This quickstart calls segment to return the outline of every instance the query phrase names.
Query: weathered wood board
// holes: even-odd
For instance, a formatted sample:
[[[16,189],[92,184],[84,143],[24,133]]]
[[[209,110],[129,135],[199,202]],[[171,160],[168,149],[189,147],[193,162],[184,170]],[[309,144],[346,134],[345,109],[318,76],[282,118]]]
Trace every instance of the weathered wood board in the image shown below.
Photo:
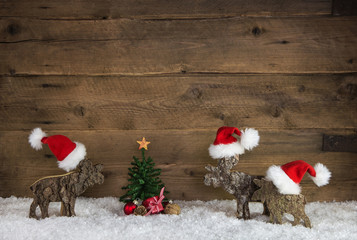
[[[29,1],[19,0],[13,0],[9,1],[0,1],[0,16],[55,19],[107,19],[126,18],[149,19],[182,18],[215,18],[243,16],[276,16],[295,15],[299,16],[314,15],[327,15],[331,13],[331,0],[249,0],[251,1],[241,0],[228,1],[222,0],[209,1],[205,0],[146,0],[144,1],[136,0],[54,0],[50,1],[42,0]]]
[[[142,20],[108,20],[104,21],[88,20],[36,20],[5,18],[0,20],[0,29],[5,32],[0,39],[0,74],[5,75],[43,75],[135,75],[177,73],[310,73],[344,73],[357,72],[357,17],[342,17],[336,18],[326,17],[292,18],[238,18],[199,20],[166,20],[162,21]]]
[[[186,129],[217,128],[222,125],[262,128],[355,128],[357,124],[357,74],[350,75],[237,75],[223,76],[210,75],[135,77],[99,77],[53,76],[11,77],[0,77],[0,119],[1,123],[0,130],[17,129],[31,129],[38,125],[48,129],[79,130],[94,129],[119,129],[123,130],[148,129]]]

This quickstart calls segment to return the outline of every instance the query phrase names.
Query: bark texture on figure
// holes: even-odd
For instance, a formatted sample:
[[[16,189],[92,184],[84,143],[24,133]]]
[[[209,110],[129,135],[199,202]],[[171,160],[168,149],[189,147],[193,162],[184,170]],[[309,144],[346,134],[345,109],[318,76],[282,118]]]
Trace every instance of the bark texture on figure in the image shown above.
[[[236,156],[224,158],[219,159],[217,167],[209,165],[208,164],[205,168],[211,173],[207,173],[204,178],[204,183],[208,186],[212,185],[214,187],[222,187],[226,191],[231,194],[235,196],[237,200],[237,218],[250,219],[249,203],[254,192],[258,190],[258,186],[252,181],[255,179],[260,179],[264,176],[254,176],[246,174],[242,172],[234,171],[230,170],[237,164],[239,160],[239,156],[237,154]],[[269,215],[266,207],[264,204],[264,214]]]
[[[273,223],[275,222],[275,217],[279,224],[282,224],[282,218],[284,213],[292,214],[294,218],[293,226],[299,224],[301,219],[305,222],[304,223],[305,227],[311,228],[311,224],[309,219],[305,212],[305,208],[306,200],[304,195],[300,194],[295,195],[291,194],[280,194],[277,189],[271,181],[268,181],[263,178],[262,180],[256,179],[253,182],[261,188],[255,192],[252,197],[252,200],[261,200],[262,202],[267,204],[267,207],[270,212],[270,222]]]
[[[75,212],[74,210],[76,198],[87,190],[87,189],[95,184],[102,184],[104,181],[104,176],[101,172],[103,168],[103,164],[96,164],[94,167],[90,160],[85,159],[80,162],[77,170],[63,175],[51,176],[40,179],[30,186],[30,188],[35,196],[30,207],[29,218],[37,218],[36,211],[37,206],[39,206],[41,210],[41,214],[42,218],[49,217],[48,212],[49,202],[61,202],[63,207],[60,213],[64,216],[75,216]]]

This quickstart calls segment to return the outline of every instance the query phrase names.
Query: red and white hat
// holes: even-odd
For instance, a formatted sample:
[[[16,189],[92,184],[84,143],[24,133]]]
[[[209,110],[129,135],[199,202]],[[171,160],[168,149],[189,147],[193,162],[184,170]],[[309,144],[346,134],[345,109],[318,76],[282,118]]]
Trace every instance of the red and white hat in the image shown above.
[[[257,130],[250,128],[243,130],[245,131],[241,131],[237,128],[224,126],[218,129],[214,143],[210,145],[209,149],[209,153],[212,158],[217,159],[234,156],[238,154],[244,154],[245,150],[250,150],[257,146],[260,138]],[[235,134],[240,136],[240,143],[235,137],[231,134]]]
[[[300,194],[301,190],[299,184],[307,171],[313,181],[318,187],[323,186],[328,184],[331,176],[331,172],[327,168],[327,167],[320,163],[318,163],[313,167],[307,163],[301,160],[297,160],[286,164],[281,166],[276,166],[274,165],[268,168],[266,175],[266,179],[272,181],[273,183],[278,189],[281,194]]]
[[[47,137],[46,133],[39,128],[35,128],[29,136],[29,142],[32,147],[36,150],[42,149],[42,143],[47,144],[52,152],[56,157],[58,161],[58,167],[68,172],[76,168],[80,161],[84,159],[86,155],[86,150],[85,146],[81,143],[77,142],[72,142],[68,137],[61,135],[55,135]]]

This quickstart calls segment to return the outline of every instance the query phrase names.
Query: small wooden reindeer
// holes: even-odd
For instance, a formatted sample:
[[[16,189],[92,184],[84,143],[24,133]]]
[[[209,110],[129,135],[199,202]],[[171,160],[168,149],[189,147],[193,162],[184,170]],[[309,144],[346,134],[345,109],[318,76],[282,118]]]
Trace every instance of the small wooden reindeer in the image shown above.
[[[102,164],[93,165],[89,159],[84,159],[79,163],[78,170],[62,175],[46,177],[38,180],[30,187],[34,195],[33,201],[30,207],[29,218],[37,218],[36,211],[37,206],[40,206],[42,218],[49,217],[48,212],[49,202],[62,202],[63,210],[64,211],[62,215],[67,216],[75,216],[75,212],[74,210],[76,198],[87,190],[87,188],[96,184],[102,184],[104,181],[104,175],[101,173],[103,166]]]
[[[250,219],[249,201],[251,201],[251,198],[254,192],[260,188],[254,183],[254,179],[260,179],[264,176],[255,176],[249,175],[245,173],[231,170],[239,161],[239,155],[234,155],[236,156],[222,158],[218,160],[218,165],[216,168],[208,164],[205,168],[211,173],[207,173],[204,178],[204,183],[208,186],[213,185],[213,187],[222,187],[226,191],[231,194],[235,196],[237,200],[237,218]],[[269,212],[264,203],[264,214],[269,216]]]
[[[211,157],[218,160],[218,166],[214,167],[210,165],[206,166],[206,170],[211,172],[205,175],[204,182],[207,186],[212,185],[215,187],[221,187],[229,193],[234,195],[237,199],[237,218],[250,219],[249,202],[253,194],[258,188],[252,180],[264,177],[253,176],[240,172],[230,170],[239,162],[239,155],[244,153],[245,150],[250,150],[257,146],[260,138],[257,130],[249,128],[242,131],[234,127],[223,126],[218,129],[217,132],[215,141],[210,146],[208,150]],[[265,210],[268,208],[264,208],[264,215],[269,213]],[[240,136],[240,141],[235,137],[236,136]]]
[[[281,194],[278,190],[274,185],[272,181],[268,181],[264,179],[254,179],[254,183],[261,188],[255,192],[252,197],[252,200],[261,200],[262,202],[267,204],[267,207],[270,213],[270,222],[273,223],[275,222],[275,217],[279,224],[282,224],[282,217],[284,213],[288,213],[294,216],[294,220],[293,225],[299,225],[301,218],[304,222],[305,227],[311,228],[311,224],[309,219],[305,212],[305,208],[306,200],[304,195],[298,194]]]

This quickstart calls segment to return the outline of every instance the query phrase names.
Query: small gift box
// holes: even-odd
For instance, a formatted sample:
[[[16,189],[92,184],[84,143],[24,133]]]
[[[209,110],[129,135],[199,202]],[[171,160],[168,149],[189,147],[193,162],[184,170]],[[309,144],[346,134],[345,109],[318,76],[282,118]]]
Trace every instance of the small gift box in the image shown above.
[[[164,187],[163,187],[160,192],[160,195],[158,196],[152,197],[147,199],[142,202],[142,205],[145,206],[148,212],[147,213],[145,216],[152,214],[158,213],[164,210],[164,208],[162,204],[162,200],[166,197],[163,195],[164,191]]]

